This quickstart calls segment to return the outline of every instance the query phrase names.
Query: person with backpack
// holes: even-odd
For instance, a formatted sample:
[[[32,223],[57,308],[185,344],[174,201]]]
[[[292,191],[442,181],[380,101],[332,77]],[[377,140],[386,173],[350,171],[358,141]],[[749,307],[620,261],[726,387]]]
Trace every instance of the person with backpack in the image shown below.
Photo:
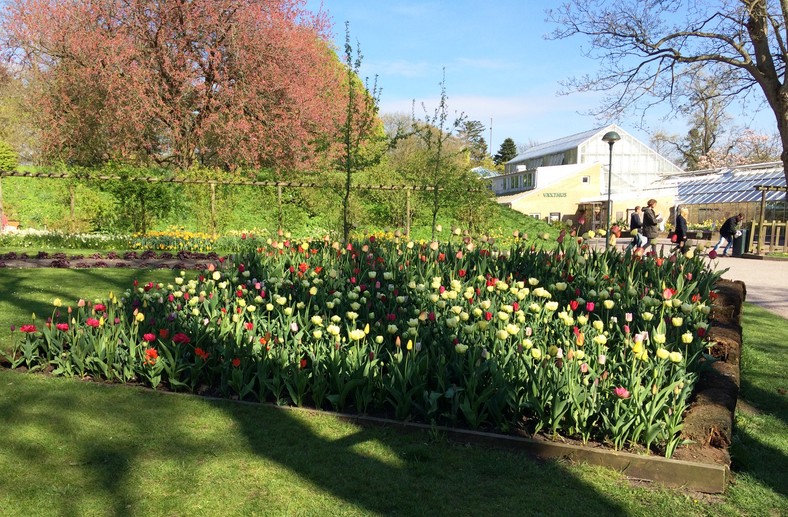
[[[721,256],[727,257],[729,256],[728,251],[732,245],[738,231],[739,226],[744,217],[743,213],[740,213],[727,219],[720,229],[720,237],[717,243],[712,247],[712,251],[717,252],[717,248],[719,247],[723,240],[727,240]]]

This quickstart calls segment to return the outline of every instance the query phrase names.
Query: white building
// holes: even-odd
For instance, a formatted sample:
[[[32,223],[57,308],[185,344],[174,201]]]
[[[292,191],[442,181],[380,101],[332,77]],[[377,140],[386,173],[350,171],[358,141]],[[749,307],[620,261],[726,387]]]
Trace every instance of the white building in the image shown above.
[[[569,221],[584,213],[585,228],[599,228],[605,226],[607,216],[608,182],[610,182],[611,221],[627,221],[629,212],[637,205],[644,206],[649,198],[655,198],[666,209],[672,205],[676,187],[656,185],[663,176],[681,173],[681,169],[649,147],[615,125],[610,125],[530,147],[506,164],[504,174],[491,179],[492,188],[501,203],[505,203],[514,209],[544,219]],[[612,176],[609,176],[610,146],[601,139],[609,131],[616,131],[622,138],[612,146]]]

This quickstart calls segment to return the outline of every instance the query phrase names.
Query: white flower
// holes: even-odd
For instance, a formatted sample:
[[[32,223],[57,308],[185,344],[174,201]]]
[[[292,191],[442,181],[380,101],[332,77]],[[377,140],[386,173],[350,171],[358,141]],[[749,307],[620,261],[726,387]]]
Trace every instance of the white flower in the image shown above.
[[[362,340],[366,335],[366,333],[361,329],[356,329],[349,332],[349,337],[351,340],[358,341]]]

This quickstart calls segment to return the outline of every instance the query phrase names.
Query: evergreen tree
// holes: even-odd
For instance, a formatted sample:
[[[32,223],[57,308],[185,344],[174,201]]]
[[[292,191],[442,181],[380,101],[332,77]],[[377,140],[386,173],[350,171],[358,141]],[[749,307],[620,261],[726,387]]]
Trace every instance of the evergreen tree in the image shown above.
[[[12,149],[10,145],[0,139],[0,171],[12,171],[16,169],[18,165],[18,157],[16,152]]]
[[[467,149],[472,167],[483,165],[484,161],[488,156],[488,147],[483,135],[485,127],[480,121],[472,120],[465,120],[461,125],[458,132],[458,136],[463,142]]]
[[[493,158],[494,162],[497,166],[501,166],[516,157],[518,153],[516,145],[512,138],[506,138],[502,143],[497,154]]]

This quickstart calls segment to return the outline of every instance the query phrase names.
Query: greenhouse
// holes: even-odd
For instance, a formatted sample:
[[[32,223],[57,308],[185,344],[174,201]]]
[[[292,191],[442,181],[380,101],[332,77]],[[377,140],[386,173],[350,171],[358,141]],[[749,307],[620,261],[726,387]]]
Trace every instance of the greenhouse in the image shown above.
[[[670,177],[669,182],[675,182],[677,189],[675,205],[689,208],[688,222],[691,226],[700,227],[716,228],[727,218],[738,213],[743,213],[746,221],[759,220],[761,211],[761,203],[765,198],[764,221],[788,221],[785,199],[786,193],[777,189],[786,185],[784,170],[781,161],[703,171],[694,171]],[[776,188],[775,190],[755,190],[759,186]]]

